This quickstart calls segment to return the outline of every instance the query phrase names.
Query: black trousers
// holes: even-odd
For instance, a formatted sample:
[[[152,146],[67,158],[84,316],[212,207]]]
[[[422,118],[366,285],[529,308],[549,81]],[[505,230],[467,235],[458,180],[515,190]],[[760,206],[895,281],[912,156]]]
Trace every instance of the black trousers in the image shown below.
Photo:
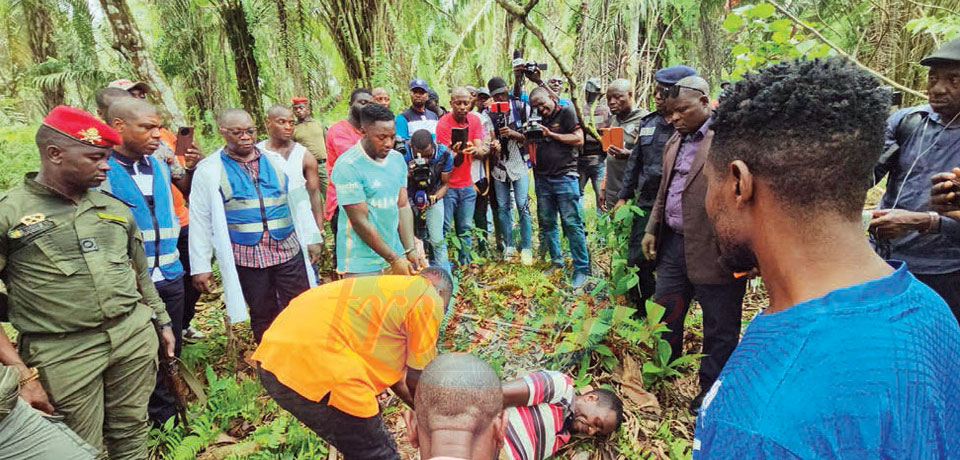
[[[956,318],[960,321],[960,271],[950,273],[931,275],[913,274],[916,278],[937,292],[947,303]]]
[[[177,247],[179,254],[181,263],[185,274],[183,278],[184,294],[183,316],[182,327],[185,330],[190,324],[195,315],[195,307],[200,297],[201,293],[194,288],[190,272],[189,247],[188,241],[189,237],[189,226],[182,226],[180,232]]]
[[[337,265],[337,244],[338,222],[340,211],[338,206],[335,210],[330,220],[332,233],[333,233],[333,243],[331,255],[335,269]]]
[[[654,273],[656,269],[656,262],[645,258],[642,253],[641,242],[652,210],[648,208],[642,208],[645,214],[634,218],[628,243],[628,253],[627,260],[628,266],[638,267],[639,284],[627,294],[637,307],[638,314],[643,315],[645,302],[654,296],[656,289],[656,281]]]
[[[692,283],[687,276],[683,237],[664,226],[658,256],[655,301],[666,309],[663,320],[671,331],[664,334],[664,338],[670,342],[672,350],[671,360],[678,358],[682,353],[684,322],[692,300],[696,299],[701,305],[703,312],[703,338],[702,353],[706,355],[701,361],[699,372],[701,390],[709,390],[738,343],[741,326],[742,301],[746,285],[746,279],[737,280],[726,284],[708,285]]]
[[[346,413],[328,404],[329,394],[317,403],[303,397],[277,380],[274,374],[261,368],[259,374],[263,386],[278,405],[289,412],[301,422],[342,453],[345,460],[400,460],[394,439],[384,425],[380,414],[367,418],[357,417]]]
[[[263,334],[275,318],[288,304],[290,300],[309,289],[308,277],[301,253],[287,261],[277,265],[261,269],[237,266],[238,277],[243,291],[244,298],[249,307],[251,326],[256,343],[260,344]]]
[[[175,347],[175,355],[180,356],[182,345],[182,339],[184,304],[184,284],[178,280],[167,284],[161,283],[157,290],[165,305],[165,309],[171,318],[173,332],[176,340]],[[161,424],[174,415],[177,409],[175,397],[164,388],[160,382],[160,376],[158,375],[157,382],[148,404],[148,412],[149,418],[153,423]],[[160,347],[164,348],[162,341]]]
[[[478,252],[485,253],[487,250],[489,231],[488,233],[489,224],[487,210],[491,209],[494,217],[493,221],[495,238],[498,251],[502,251],[503,247],[501,230],[496,215],[498,209],[492,182],[489,179],[485,178],[475,184],[478,189],[474,213],[474,220],[475,228],[479,230],[481,236],[478,240],[477,247]],[[486,194],[482,194],[485,190]]]

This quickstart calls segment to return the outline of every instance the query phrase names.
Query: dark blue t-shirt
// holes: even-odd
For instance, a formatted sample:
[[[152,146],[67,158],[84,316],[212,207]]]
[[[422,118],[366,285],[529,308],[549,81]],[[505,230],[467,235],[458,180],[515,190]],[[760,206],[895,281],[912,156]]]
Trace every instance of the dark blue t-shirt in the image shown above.
[[[960,458],[960,328],[944,301],[907,271],[903,263],[893,262],[896,271],[887,277],[839,290],[776,313],[756,316],[702,404],[696,426],[693,459],[763,458],[922,459]]]

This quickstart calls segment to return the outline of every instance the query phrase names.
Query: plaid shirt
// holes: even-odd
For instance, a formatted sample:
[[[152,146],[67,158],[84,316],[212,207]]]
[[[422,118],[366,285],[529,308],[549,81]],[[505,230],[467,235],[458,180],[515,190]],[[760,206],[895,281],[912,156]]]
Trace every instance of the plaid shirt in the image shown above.
[[[249,246],[232,243],[233,255],[237,266],[252,268],[265,268],[285,263],[300,253],[301,249],[295,232],[280,242],[272,238],[267,230],[264,230],[260,240],[255,246]],[[258,160],[261,154],[258,149],[254,158],[247,162],[238,162],[244,171],[256,182],[259,174]]]

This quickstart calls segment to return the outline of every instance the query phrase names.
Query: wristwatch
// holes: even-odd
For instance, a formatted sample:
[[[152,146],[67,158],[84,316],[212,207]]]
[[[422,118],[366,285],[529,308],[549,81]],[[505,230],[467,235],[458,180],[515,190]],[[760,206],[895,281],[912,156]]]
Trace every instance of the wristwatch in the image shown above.
[[[927,229],[920,233],[931,234],[940,234],[941,220],[940,216],[937,212],[931,211],[927,211],[930,219]]]

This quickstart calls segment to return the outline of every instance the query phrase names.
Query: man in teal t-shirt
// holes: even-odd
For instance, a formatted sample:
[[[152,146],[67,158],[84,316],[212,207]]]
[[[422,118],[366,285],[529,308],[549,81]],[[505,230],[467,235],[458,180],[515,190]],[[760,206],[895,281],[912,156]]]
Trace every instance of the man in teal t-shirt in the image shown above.
[[[361,110],[361,141],[339,157],[332,171],[331,178],[336,190],[338,204],[348,219],[339,219],[337,237],[337,270],[345,276],[386,273],[408,275],[426,264],[414,244],[413,219],[406,192],[407,167],[402,155],[392,149],[394,141],[394,117],[388,108],[375,104],[369,104]]]

